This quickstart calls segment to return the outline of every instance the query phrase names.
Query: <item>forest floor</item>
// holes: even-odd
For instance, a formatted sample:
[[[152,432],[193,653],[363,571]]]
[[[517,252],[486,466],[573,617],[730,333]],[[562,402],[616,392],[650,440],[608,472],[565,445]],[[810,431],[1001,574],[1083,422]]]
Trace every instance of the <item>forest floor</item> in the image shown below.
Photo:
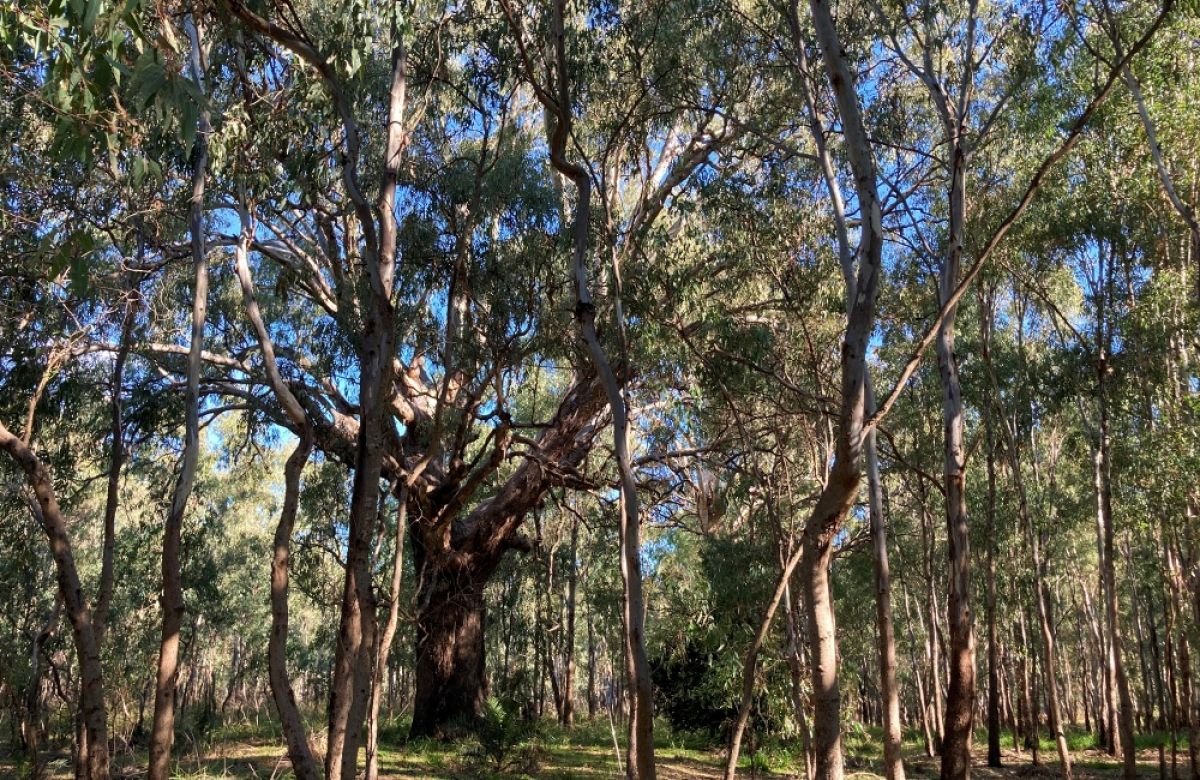
[[[419,778],[430,780],[512,778],[552,780],[615,778],[621,776],[607,723],[582,724],[570,733],[550,726],[531,744],[508,753],[502,765],[481,756],[471,745],[428,742],[406,743],[384,739],[380,755],[380,780]],[[207,780],[221,778],[232,780],[283,780],[291,777],[281,741],[270,727],[220,728],[204,741],[185,739],[176,745],[176,773],[178,780]],[[664,728],[657,747],[658,775],[661,780],[711,780],[721,777],[722,749],[670,737]],[[977,739],[974,776],[985,780],[1017,780],[1021,778],[1052,778],[1062,776],[1052,744],[1043,743],[1040,767],[1031,764],[1029,751],[1017,752],[1009,747],[1003,751],[1004,768],[987,768],[985,742]],[[799,752],[777,745],[745,756],[739,776],[746,778],[799,778],[803,773]],[[869,730],[860,730],[845,737],[847,777],[862,780],[880,777],[878,735]],[[1075,780],[1113,780],[1122,774],[1119,761],[1099,750],[1079,744],[1072,754]],[[939,771],[938,759],[926,757],[917,743],[906,743],[905,767],[910,778],[937,778]],[[143,750],[114,757],[114,778],[144,778],[147,758]],[[1139,751],[1139,775],[1149,780],[1161,777],[1157,748],[1149,746]],[[70,779],[69,753],[61,752],[50,757],[44,776],[48,780]],[[0,778],[29,776],[17,757],[0,750]],[[1186,746],[1179,748],[1177,777],[1188,776]],[[1171,777],[1168,751],[1168,768],[1163,777]]]

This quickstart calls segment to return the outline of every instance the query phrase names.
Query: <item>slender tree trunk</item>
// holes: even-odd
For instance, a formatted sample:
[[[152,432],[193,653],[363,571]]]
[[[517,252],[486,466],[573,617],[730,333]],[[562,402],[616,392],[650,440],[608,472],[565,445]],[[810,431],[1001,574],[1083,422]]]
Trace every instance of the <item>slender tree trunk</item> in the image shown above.
[[[943,750],[944,728],[944,702],[942,692],[943,666],[940,651],[940,625],[933,556],[936,540],[932,518],[928,510],[927,496],[928,492],[921,482],[921,502],[923,554],[927,597],[926,612],[928,616],[928,629],[926,633],[926,657],[929,668],[929,678],[931,702],[935,727],[934,753],[940,756]]]
[[[1034,528],[1028,505],[1028,496],[1023,476],[1018,434],[1002,405],[999,384],[991,361],[990,344],[993,314],[989,306],[981,306],[983,340],[982,353],[991,388],[990,400],[997,408],[1008,456],[1010,470],[1018,501],[1018,514],[1024,527],[1027,546],[1034,569],[1034,596],[1045,656],[1044,669],[1050,730],[1054,733],[1064,779],[1072,779],[1071,759],[1061,720],[1061,711],[1056,673],[1056,645],[1050,613],[1049,596],[1045,582],[1045,567],[1040,548],[1039,537]],[[1052,509],[1051,520],[1055,517]]]
[[[1154,610],[1151,608],[1148,621],[1149,641],[1151,650],[1152,672],[1155,694],[1155,700],[1158,712],[1156,727],[1160,731],[1166,729],[1166,714],[1167,710],[1165,692],[1163,681],[1162,661],[1158,631]],[[1151,591],[1149,598],[1153,607],[1153,591]]]
[[[570,544],[570,567],[568,577],[568,585],[566,611],[566,630],[564,656],[563,704],[561,718],[562,724],[569,728],[574,724],[575,649],[576,627],[576,605],[578,570],[578,543],[579,521],[578,515],[572,514]]]
[[[86,757],[86,775],[89,780],[109,780],[108,738],[102,667],[91,614],[84,597],[67,530],[67,524],[57,503],[50,474],[28,445],[0,423],[0,448],[9,454],[25,474],[36,500],[38,520],[47,536],[56,571],[58,587],[70,621],[80,670],[80,694],[82,719],[90,748]]]
[[[793,712],[797,722],[801,746],[805,761],[805,779],[811,780],[815,769],[812,748],[812,737],[807,715],[807,708],[804,700],[803,685],[802,639],[799,635],[799,628],[789,588],[785,593],[784,601],[788,635],[788,643],[786,653],[790,673],[791,685],[790,689]]]
[[[1192,780],[1200,780],[1200,683],[1193,679],[1190,705],[1189,730],[1189,754],[1192,776]],[[1200,562],[1196,562],[1191,578],[1191,595],[1194,631],[1193,638],[1200,636]],[[1189,498],[1188,519],[1194,522],[1196,517],[1194,506]],[[1194,552],[1192,558],[1196,560]]]
[[[942,780],[964,780],[970,776],[975,687],[975,643],[970,606],[970,553],[965,482],[964,409],[955,351],[955,315],[951,307],[939,328],[936,344],[943,397],[944,486],[948,549],[949,587],[947,602],[947,622],[949,637],[949,683],[947,689],[941,769]],[[958,284],[963,243],[966,165],[964,151],[959,143],[953,143],[951,151],[953,157],[951,165],[949,246],[940,276],[940,304],[946,305]]]
[[[403,572],[404,547],[407,524],[407,506],[409,486],[403,482],[396,498],[399,504],[396,522],[397,526],[394,541],[394,554],[389,595],[389,610],[374,664],[366,746],[366,780],[377,780],[379,769],[378,755],[379,751],[378,737],[380,709],[383,692],[384,676],[387,672],[391,649],[398,626],[400,601]]]
[[[264,361],[270,385],[277,401],[300,431],[299,441],[285,464],[284,475],[285,487],[283,501],[274,536],[271,569],[271,631],[268,643],[268,674],[272,695],[280,720],[294,774],[300,780],[319,780],[319,766],[309,746],[307,734],[287,669],[287,644],[289,628],[289,593],[290,543],[298,508],[301,475],[313,448],[313,432],[305,411],[284,380],[279,370],[273,344],[256,299],[249,261],[249,251],[254,228],[244,202],[240,207],[241,230],[235,253],[235,267],[243,295],[243,304],[256,336]]]
[[[731,780],[735,777],[742,739],[751,713],[755,683],[757,658],[769,632],[775,612],[789,590],[789,581],[797,566],[803,560],[803,546],[791,551],[785,560],[781,574],[771,598],[766,607],[758,628],[743,661],[741,695],[738,712],[732,727],[723,776],[725,780]]]
[[[30,643],[29,662],[29,676],[25,687],[23,707],[17,704],[21,711],[20,734],[30,766],[30,777],[37,780],[41,777],[43,768],[39,751],[41,732],[42,672],[40,666],[41,657],[45,643],[51,638],[60,620],[62,607],[62,595],[57,593],[53,608],[42,628],[35,633]],[[17,692],[13,691],[13,698],[17,699]]]
[[[203,217],[209,123],[207,111],[201,111],[193,158],[193,170],[189,225],[194,273],[193,300],[185,398],[185,435],[181,466],[164,527],[161,573],[162,581],[162,628],[154,697],[154,711],[150,740],[149,780],[168,780],[174,731],[175,702],[179,657],[180,630],[184,611],[180,553],[182,523],[195,478],[199,453],[199,384],[208,292],[208,272]],[[200,60],[200,34],[195,17],[189,16],[185,23],[191,43],[190,59],[192,80],[203,93],[204,89]]]
[[[119,500],[120,477],[125,457],[122,395],[124,370],[132,343],[132,337],[140,300],[140,296],[135,282],[128,293],[122,322],[120,342],[115,356],[110,385],[110,458],[105,503],[100,583],[96,600],[94,621],[98,644],[102,645],[113,593],[114,575],[115,523]]]
[[[595,718],[599,706],[597,686],[597,650],[595,642],[593,610],[589,608],[587,615],[587,643],[588,647],[587,686],[588,715],[590,720]]]
[[[539,95],[555,119],[552,127],[548,127],[551,164],[555,170],[572,181],[577,192],[573,231],[572,272],[575,290],[575,320],[597,374],[601,380],[612,417],[613,442],[620,482],[619,513],[619,538],[623,599],[622,606],[627,674],[630,682],[631,711],[627,775],[642,780],[653,780],[656,776],[653,733],[653,691],[645,645],[645,609],[640,558],[640,515],[636,481],[629,452],[628,408],[623,381],[619,379],[598,336],[595,321],[596,313],[587,272],[588,235],[591,205],[591,178],[585,168],[568,160],[566,154],[572,123],[572,109],[565,43],[563,0],[552,2],[552,35],[557,74],[553,100],[544,90]]]
[[[298,707],[287,669],[287,643],[289,624],[288,590],[289,586],[290,543],[299,501],[300,477],[312,448],[310,433],[306,430],[285,465],[285,489],[283,505],[275,532],[271,570],[271,597],[272,623],[268,646],[269,677],[273,699],[279,716],[293,771],[298,780],[318,780],[320,776],[319,766],[309,746],[306,729]]]
[[[888,558],[883,489],[880,473],[876,439],[876,432],[873,428],[867,435],[865,445],[869,500],[869,510],[874,552],[875,594],[878,640],[880,687],[882,702],[885,777],[889,780],[905,780],[905,773],[902,758],[902,734],[896,671],[895,635],[891,599],[890,571]],[[866,400],[867,414],[874,414],[875,404],[869,373],[866,377]]]
[[[1034,675],[1030,668],[1036,660],[1036,652],[1028,641],[1025,611],[1021,610],[1018,615],[1018,625],[1020,638],[1024,649],[1021,665],[1022,686],[1022,698],[1024,714],[1022,731],[1025,744],[1031,751],[1033,766],[1039,766],[1040,740],[1038,729],[1038,719],[1035,693],[1033,686]]]
[[[908,590],[904,587],[905,614],[909,637],[911,666],[917,687],[920,708],[921,712],[925,755],[931,758],[936,755],[934,732],[931,715],[932,703],[932,692],[927,693],[921,672],[921,664],[917,659],[917,642],[913,628],[915,622],[911,608]]]
[[[988,745],[988,767],[998,768],[1002,766],[1001,755],[999,669],[998,647],[999,641],[996,614],[995,550],[996,544],[996,484],[995,459],[996,447],[991,409],[985,409],[984,416],[987,449],[986,456],[987,485],[986,524],[987,547],[986,554],[986,597],[988,652],[988,690],[987,713]]]
[[[1102,530],[1103,557],[1101,562],[1104,585],[1105,608],[1109,634],[1108,638],[1114,687],[1119,708],[1119,738],[1123,756],[1123,774],[1126,780],[1136,780],[1137,770],[1132,699],[1123,661],[1122,636],[1116,586],[1114,554],[1114,533],[1112,513],[1110,442],[1107,390],[1107,347],[1099,359],[1098,378],[1098,397],[1100,410],[1095,470],[1098,508],[1098,523]]]
[[[1035,544],[1034,551],[1034,565],[1036,573],[1035,596],[1045,655],[1045,675],[1049,721],[1049,726],[1054,734],[1059,755],[1063,776],[1067,780],[1071,780],[1072,774],[1071,759],[1063,727],[1061,707],[1056,672],[1056,643],[1054,639],[1048,594],[1045,585],[1044,563]]]
[[[94,624],[98,646],[102,647],[114,586],[115,521],[118,507],[121,470],[124,462],[123,409],[121,396],[125,366],[132,343],[132,331],[135,324],[140,296],[135,281],[127,295],[119,345],[115,356],[110,385],[110,461],[104,515],[100,579],[94,612]],[[80,717],[76,717],[76,778],[84,778],[88,757],[87,732]],[[139,260],[144,258],[142,238],[139,232]]]

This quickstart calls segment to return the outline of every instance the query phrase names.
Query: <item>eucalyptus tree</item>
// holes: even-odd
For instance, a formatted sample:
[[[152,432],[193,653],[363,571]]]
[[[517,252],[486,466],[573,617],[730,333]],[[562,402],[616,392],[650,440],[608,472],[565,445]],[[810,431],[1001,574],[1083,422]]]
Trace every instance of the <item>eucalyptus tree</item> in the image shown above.
[[[532,358],[574,363],[573,353],[556,335],[558,275],[545,260],[558,228],[553,185],[538,170],[528,102],[508,72],[497,20],[485,6],[455,10],[418,6],[402,17],[381,19],[391,38],[376,45],[366,32],[378,19],[370,6],[352,21],[326,16],[320,7],[299,8],[300,17],[265,17],[232,2],[211,17],[212,57],[231,78],[215,82],[207,101],[215,107],[210,152],[216,161],[208,188],[207,244],[222,253],[240,241],[223,230],[241,202],[254,229],[241,240],[249,269],[284,295],[263,305],[267,317],[276,317],[275,352],[282,374],[312,425],[314,446],[323,456],[355,467],[356,490],[349,525],[350,550],[326,772],[348,772],[369,686],[361,659],[377,657],[369,550],[381,487],[404,495],[418,571],[418,668],[414,733],[446,734],[454,722],[477,712],[487,691],[483,649],[483,587],[507,550],[528,547],[518,526],[550,487],[592,485],[578,470],[592,445],[605,402],[603,382],[585,365],[573,370],[553,409],[536,419],[512,419],[509,399]],[[670,108],[682,119],[659,171],[642,171],[636,179],[644,195],[622,203],[616,245],[632,257],[672,196],[726,136],[710,110],[696,110],[692,127],[682,98]],[[303,434],[298,415],[280,413],[267,371],[236,321],[221,316],[209,325],[202,395],[250,405],[262,419]],[[170,375],[179,371],[174,344],[146,340],[136,353]],[[357,361],[358,398],[344,396]],[[274,107],[290,101],[306,111],[284,114]],[[361,194],[373,184],[381,194],[374,205]],[[396,359],[362,367],[386,352]]]
[[[180,551],[182,522],[194,481],[199,455],[200,377],[208,292],[208,263],[204,222],[204,202],[208,160],[207,138],[211,130],[208,109],[202,105],[197,120],[194,148],[191,155],[192,173],[188,225],[194,274],[185,392],[185,437],[179,473],[164,527],[162,562],[162,632],[155,690],[153,724],[151,732],[149,777],[153,780],[167,780],[171,772],[170,758],[174,734],[175,697],[178,685],[178,659],[181,627],[185,609],[180,570]],[[202,60],[205,56],[199,20],[190,13],[183,20],[188,39],[187,60],[188,80],[204,103],[205,83]]]
[[[5,233],[11,235],[9,260],[16,306],[27,309],[5,320],[15,328],[6,341],[13,349],[4,360],[23,362],[23,342],[32,338],[46,359],[36,388],[31,386],[23,434],[6,436],[6,447],[29,479],[31,510],[48,534],[58,569],[60,593],[73,627],[81,678],[75,761],[77,777],[108,777],[109,751],[100,648],[113,597],[115,517],[123,453],[122,384],[137,309],[130,289],[146,272],[141,251],[148,233],[163,230],[153,206],[131,219],[123,199],[138,188],[126,167],[142,159],[137,133],[119,125],[122,86],[113,74],[114,62],[143,53],[142,40],[127,40],[121,30],[142,12],[136,5],[98,17],[99,6],[4,9],[2,51],[9,102],[32,140],[5,158],[5,164],[17,164],[28,154],[26,171],[9,179],[14,187],[6,195]],[[63,380],[81,369],[71,364],[79,355],[83,334],[112,326],[115,311],[125,310],[116,317],[119,347],[110,374],[111,453],[103,518],[101,569],[94,605],[87,600],[70,542],[71,531],[56,494],[55,481],[68,475],[54,475],[34,449],[39,406],[67,386]],[[44,187],[37,179],[43,173],[72,182],[70,188]],[[12,379],[21,375],[14,362],[6,372]],[[45,273],[35,264],[48,259]],[[67,319],[52,314],[57,308]]]
[[[630,450],[629,403],[625,380],[636,368],[629,364],[625,316],[621,297],[623,264],[652,261],[654,254],[643,242],[677,189],[723,145],[739,134],[721,114],[728,92],[739,87],[730,77],[723,83],[696,83],[670,74],[682,64],[652,48],[657,36],[705,36],[682,15],[647,12],[609,21],[593,32],[613,36],[610,46],[632,56],[633,71],[625,75],[633,85],[652,79],[653,91],[642,88],[631,106],[617,101],[582,106],[585,118],[592,111],[600,177],[598,188],[605,222],[617,336],[623,365],[617,370],[596,329],[596,311],[588,273],[593,180],[590,163],[569,160],[566,145],[582,135],[574,130],[573,84],[568,50],[565,1],[554,0],[547,18],[533,20],[551,41],[546,49],[527,39],[526,23],[510,4],[502,3],[526,78],[546,113],[550,163],[557,174],[571,181],[576,191],[571,263],[577,325],[595,371],[602,382],[613,425],[613,444],[619,479],[621,569],[624,592],[623,620],[627,674],[631,686],[628,776],[654,778],[653,691],[645,645],[645,624],[640,545],[641,512]],[[665,123],[650,112],[668,110]],[[713,12],[697,4],[701,18]]]
[[[1040,188],[1048,169],[1071,151],[1094,112],[1112,90],[1120,71],[1111,69],[1068,132],[1038,165],[1016,208],[982,242],[972,265],[964,273],[963,260],[967,247],[968,166],[972,154],[984,143],[1013,99],[1029,89],[1031,68],[1043,54],[1035,44],[1041,38],[1052,38],[1056,29],[1069,45],[1075,37],[1050,6],[1034,6],[1021,18],[985,15],[973,2],[956,14],[926,4],[911,14],[905,6],[890,14],[882,5],[876,6],[894,55],[928,93],[932,113],[942,130],[940,167],[944,170],[948,191],[944,207],[947,223],[939,272],[939,312],[936,341],[943,396],[944,482],[950,563],[949,591],[947,603],[950,660],[941,772],[946,777],[964,777],[969,774],[975,691],[975,642],[971,616],[969,531],[965,488],[966,453],[964,435],[965,413],[954,342],[957,299]],[[1148,43],[1172,6],[1168,1],[1116,64],[1122,68]],[[942,59],[940,52],[948,49],[952,54]]]

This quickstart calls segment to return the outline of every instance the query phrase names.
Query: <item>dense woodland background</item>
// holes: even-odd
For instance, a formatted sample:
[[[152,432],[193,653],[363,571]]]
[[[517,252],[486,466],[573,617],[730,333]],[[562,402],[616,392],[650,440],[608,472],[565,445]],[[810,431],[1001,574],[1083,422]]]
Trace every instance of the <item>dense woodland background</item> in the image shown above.
[[[275,776],[336,780],[404,776],[713,777],[766,771],[831,780],[852,771],[964,778],[1002,766],[1058,774],[1200,778],[1200,8],[1172,0],[457,0],[3,0],[0,8],[0,624],[0,774],[16,776]]]

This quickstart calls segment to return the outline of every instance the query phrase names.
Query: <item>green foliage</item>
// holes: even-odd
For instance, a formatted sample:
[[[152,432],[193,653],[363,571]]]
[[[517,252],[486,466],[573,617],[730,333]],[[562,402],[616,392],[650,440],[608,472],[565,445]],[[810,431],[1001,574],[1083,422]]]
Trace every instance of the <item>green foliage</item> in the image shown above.
[[[535,769],[537,751],[531,743],[539,734],[539,722],[524,715],[519,707],[511,703],[505,704],[493,697],[486,701],[479,719],[472,730],[474,745],[466,749],[465,755],[477,761],[487,769],[506,776],[511,776],[527,774]]]

